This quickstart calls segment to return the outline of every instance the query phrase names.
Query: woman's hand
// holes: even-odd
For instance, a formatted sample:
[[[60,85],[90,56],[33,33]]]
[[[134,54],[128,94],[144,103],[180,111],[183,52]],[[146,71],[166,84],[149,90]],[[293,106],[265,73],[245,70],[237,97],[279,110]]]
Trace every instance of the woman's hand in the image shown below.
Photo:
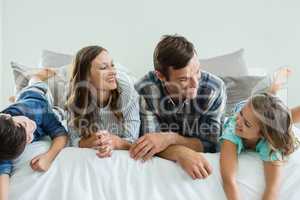
[[[89,148],[98,149],[100,145],[101,142],[100,135],[97,131],[97,133],[93,133],[92,135],[87,138],[81,138],[79,142],[79,147],[82,148]]]
[[[118,137],[112,134],[111,134],[107,131],[100,131],[96,133],[100,134],[99,135],[100,140],[100,144],[98,148],[97,156],[101,158],[110,157],[112,154],[112,152],[115,148],[117,140]]]
[[[91,135],[90,137],[86,138],[82,138],[79,142],[79,147],[84,148],[92,148],[98,150],[97,155],[101,158],[110,157],[112,154],[113,150],[127,150],[130,148],[131,144],[125,140],[124,140],[118,136],[105,130],[101,130]]]
[[[131,144],[127,141],[123,139],[118,136],[108,132],[109,131],[98,131],[100,132],[96,133],[100,135],[100,145],[98,149],[97,155],[101,158],[110,157],[112,154],[113,150],[127,150],[130,148]]]

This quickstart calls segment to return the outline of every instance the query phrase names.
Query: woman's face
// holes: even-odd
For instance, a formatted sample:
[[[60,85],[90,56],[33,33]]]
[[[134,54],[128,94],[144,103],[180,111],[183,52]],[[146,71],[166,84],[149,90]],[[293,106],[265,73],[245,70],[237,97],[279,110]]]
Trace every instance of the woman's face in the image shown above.
[[[90,81],[94,87],[98,90],[108,91],[115,90],[117,87],[116,73],[112,60],[107,51],[103,51],[92,61],[91,65],[90,76]]]
[[[240,112],[237,117],[236,128],[236,134],[241,137],[245,139],[251,140],[255,140],[260,138],[261,137],[259,124],[258,120],[253,111],[251,107],[249,101]]]

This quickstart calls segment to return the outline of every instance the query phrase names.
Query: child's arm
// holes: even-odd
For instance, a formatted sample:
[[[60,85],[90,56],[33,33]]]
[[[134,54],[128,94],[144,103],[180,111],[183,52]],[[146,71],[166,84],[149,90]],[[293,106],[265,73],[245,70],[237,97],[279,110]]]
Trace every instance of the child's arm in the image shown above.
[[[8,200],[8,195],[9,179],[9,175],[7,174],[1,174],[0,177],[0,200]]]
[[[54,138],[52,144],[50,148],[46,153],[39,155],[32,159],[30,164],[32,169],[36,171],[47,171],[51,165],[51,164],[59,152],[66,146],[67,142],[67,137],[66,135],[62,135]]]
[[[279,162],[264,162],[264,170],[265,176],[266,186],[263,197],[263,200],[274,200],[278,199],[278,195],[279,187],[280,183],[281,173],[282,164]]]
[[[240,196],[237,183],[236,181],[237,161],[238,160],[237,156],[237,152],[236,145],[231,142],[225,139],[221,147],[220,162],[220,168],[223,181],[223,187],[228,200],[236,200],[240,199]]]
[[[293,108],[291,110],[292,115],[293,123],[300,123],[300,106]]]

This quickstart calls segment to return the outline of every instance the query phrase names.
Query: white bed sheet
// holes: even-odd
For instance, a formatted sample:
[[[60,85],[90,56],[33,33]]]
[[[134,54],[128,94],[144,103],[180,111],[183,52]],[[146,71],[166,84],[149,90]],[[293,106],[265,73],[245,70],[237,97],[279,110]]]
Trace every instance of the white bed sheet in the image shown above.
[[[40,141],[29,146],[20,159],[15,162],[16,170],[11,178],[9,197],[10,200],[77,200],[119,200],[123,199],[138,200],[194,200],[198,199],[205,200],[219,200],[226,199],[222,186],[222,182],[219,170],[219,154],[205,154],[205,156],[213,166],[213,174],[204,180],[192,180],[176,163],[158,158],[154,158],[148,162],[143,163],[132,160],[129,156],[127,151],[116,151],[111,158],[100,159],[95,155],[95,151],[90,149],[66,148],[59,154],[49,170],[45,173],[33,172],[29,165],[30,159],[41,152],[45,152],[49,146],[49,141]],[[246,153],[240,156],[239,164],[238,179],[239,186],[244,200],[260,200],[264,187],[263,163],[255,153]],[[279,200],[298,200],[300,197],[300,152],[299,150],[291,156],[289,162],[284,166],[282,183]]]

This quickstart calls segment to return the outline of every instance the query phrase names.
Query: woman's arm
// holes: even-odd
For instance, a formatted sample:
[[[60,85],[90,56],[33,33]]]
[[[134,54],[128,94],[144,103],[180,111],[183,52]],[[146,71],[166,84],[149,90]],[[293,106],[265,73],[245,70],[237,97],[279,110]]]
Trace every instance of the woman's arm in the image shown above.
[[[265,192],[264,190],[263,200],[274,200],[278,199],[279,188],[280,184],[281,174],[282,163],[280,162],[264,162],[264,169],[266,185]]]
[[[9,179],[9,175],[5,174],[1,174],[0,177],[0,200],[8,200],[8,195]]]
[[[223,181],[223,187],[228,200],[236,200],[240,199],[240,196],[237,183],[236,180],[237,162],[237,160],[238,162],[236,145],[231,142],[225,139],[221,147],[220,162],[220,168]]]

